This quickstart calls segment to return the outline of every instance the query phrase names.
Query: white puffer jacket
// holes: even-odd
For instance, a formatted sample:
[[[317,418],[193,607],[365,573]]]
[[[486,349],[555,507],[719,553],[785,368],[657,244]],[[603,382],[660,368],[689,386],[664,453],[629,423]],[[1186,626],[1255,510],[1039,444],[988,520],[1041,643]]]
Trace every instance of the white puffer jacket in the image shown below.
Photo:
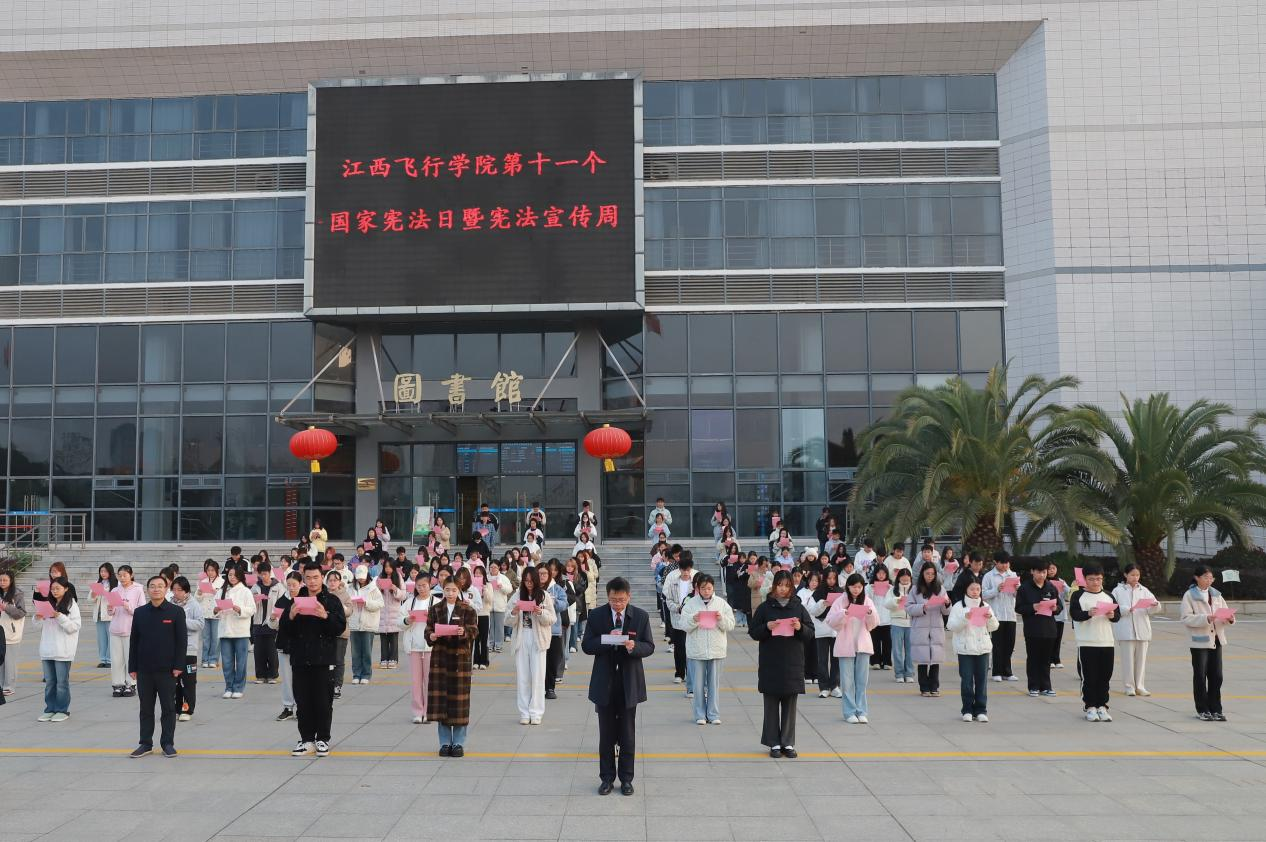
[[[998,629],[999,622],[988,602],[964,596],[963,601],[954,604],[951,608],[947,628],[952,633],[953,647],[957,655],[981,655],[990,653],[992,649],[991,633]],[[969,610],[983,605],[991,610],[983,627],[970,624]]]
[[[215,618],[219,620],[219,638],[250,638],[251,619],[255,612],[256,606],[252,592],[241,582],[228,589],[223,598],[230,600],[241,609],[240,615],[234,611],[216,611]],[[219,600],[221,591],[217,589],[214,595]]]
[[[433,605],[437,603],[438,599],[427,593],[422,595],[410,594],[401,606],[399,621],[400,628],[403,632],[403,643],[406,653],[421,652],[430,652],[432,648],[425,638],[426,624],[413,621],[411,615],[413,611],[430,611]]]
[[[816,639],[831,638],[836,637],[837,633],[835,629],[826,624],[825,620],[831,606],[825,598],[820,601],[813,599],[813,592],[802,588],[798,595],[813,621]]]
[[[347,623],[351,632],[366,632],[379,633],[381,614],[384,604],[384,597],[374,582],[368,582],[362,585],[358,580],[354,580],[346,588],[353,602],[353,612]],[[357,599],[364,599],[364,604],[360,603]]]
[[[682,580],[680,576],[681,570],[674,570],[666,578],[663,585],[663,591],[673,628],[677,630],[686,630],[682,617],[682,606],[692,587],[693,579],[697,572],[691,568],[689,580]]]
[[[1150,590],[1141,584],[1132,588],[1123,581],[1114,588],[1112,595],[1120,606],[1121,619],[1112,627],[1117,640],[1152,641],[1152,629],[1151,616],[1160,613],[1163,607]],[[1145,598],[1154,600],[1158,603],[1143,610],[1135,611],[1134,604]]]
[[[711,600],[706,602],[697,593],[685,601],[681,614],[683,626],[686,631],[686,653],[689,660],[713,660],[726,658],[728,643],[728,632],[734,629],[736,625],[733,610],[726,600],[714,594]],[[717,625],[714,629],[701,629],[698,624],[698,613],[705,610],[718,612]]]
[[[514,655],[521,644],[521,636],[529,632],[535,633],[535,640],[538,652],[544,652],[550,648],[552,633],[552,628],[557,619],[557,611],[553,600],[547,596],[538,607],[537,611],[531,613],[532,625],[530,631],[520,623],[523,615],[519,612],[512,612],[507,617],[507,623],[512,630],[512,636],[509,647],[509,654]]]
[[[42,626],[39,654],[40,660],[63,661],[73,661],[78,644],[79,633],[82,623],[79,608],[76,602],[72,601],[69,606],[67,615],[59,612],[50,619],[36,619]]]

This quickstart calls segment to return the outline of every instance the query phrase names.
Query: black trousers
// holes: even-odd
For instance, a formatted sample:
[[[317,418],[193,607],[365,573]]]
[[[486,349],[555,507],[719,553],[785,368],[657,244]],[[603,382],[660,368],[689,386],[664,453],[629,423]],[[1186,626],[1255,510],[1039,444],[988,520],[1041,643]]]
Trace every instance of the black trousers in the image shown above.
[[[1112,676],[1115,657],[1115,646],[1080,646],[1078,650],[1078,660],[1082,683],[1082,697],[1085,708],[1104,707],[1108,706],[1110,680]]]
[[[176,679],[174,693],[174,706],[177,713],[187,713],[192,715],[195,709],[196,699],[198,656],[189,654],[186,658],[186,665],[183,674]]]
[[[332,665],[304,666],[292,664],[293,690],[297,711],[296,715],[300,737],[304,742],[330,741],[332,718],[335,669]]]
[[[920,692],[934,692],[939,691],[939,678],[940,664],[919,664],[917,667],[917,676]]]
[[[674,677],[685,680],[687,663],[686,650],[686,632],[672,627],[669,633],[670,641],[673,645]]]
[[[276,632],[264,625],[257,625],[252,627],[252,640],[254,647],[255,679],[260,680],[279,678],[279,661],[276,643]]]
[[[485,615],[478,617],[478,636],[474,644],[473,653],[473,663],[486,666],[489,664],[488,647],[489,623],[489,617]]]
[[[137,681],[140,709],[140,733],[139,744],[153,748],[154,716],[154,706],[156,699],[160,709],[160,747],[174,746],[174,739],[176,720],[175,699],[176,678],[168,671],[151,673],[138,673]]]
[[[621,674],[617,671],[613,680],[612,693],[608,705],[595,706],[598,717],[599,729],[600,781],[611,784],[617,776],[622,783],[629,783],[634,779],[636,730],[636,705],[626,707]],[[618,761],[616,751],[619,746]]]
[[[997,676],[1008,677],[1013,675],[1011,660],[1015,649],[1016,633],[1016,621],[999,621],[997,630],[991,633],[992,648],[992,675]]]
[[[379,634],[380,648],[380,661],[393,662],[398,662],[399,637],[399,633],[388,632]]]
[[[1046,638],[1032,637],[1025,635],[1026,657],[1026,674],[1029,691],[1047,692],[1052,689],[1051,678],[1052,653],[1056,642],[1056,638]]]
[[[335,669],[335,673],[334,678],[335,686],[340,688],[343,686],[346,669],[346,656],[349,640],[343,636],[336,640]]]
[[[1193,695],[1197,713],[1222,713],[1221,688],[1223,681],[1222,645],[1215,637],[1215,649],[1190,649],[1193,669]]]
[[[561,635],[552,635],[550,641],[549,649],[546,654],[545,673],[545,690],[550,691],[555,689],[558,678],[562,675],[564,662],[563,644]]]
[[[891,654],[892,650],[891,633],[891,625],[880,625],[871,630],[871,635],[874,651],[870,658],[871,665],[878,665],[882,667],[890,667],[892,663]]]
[[[803,641],[805,681],[818,681],[818,665],[816,644],[816,640]]]
[[[839,661],[833,654],[833,648],[836,638],[818,638],[814,641],[816,646],[817,680],[819,691],[830,691],[840,687]]]
[[[1061,664],[1061,659],[1060,654],[1065,624],[1064,622],[1056,622],[1056,634],[1051,652],[1051,665],[1057,665]]]
[[[761,744],[770,747],[795,747],[796,716],[798,694],[783,696],[763,694],[764,710]]]

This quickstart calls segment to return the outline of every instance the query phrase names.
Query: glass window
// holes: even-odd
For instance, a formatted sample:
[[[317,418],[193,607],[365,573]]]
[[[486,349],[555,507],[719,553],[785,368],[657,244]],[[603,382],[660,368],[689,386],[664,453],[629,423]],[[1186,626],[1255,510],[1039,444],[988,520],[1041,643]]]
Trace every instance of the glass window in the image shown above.
[[[98,511],[93,513],[92,522],[92,540],[100,542],[125,542],[134,540],[135,531],[134,526],[135,516],[133,511]],[[181,536],[189,539],[206,540],[219,540],[218,530],[214,536]]]
[[[184,429],[182,448],[181,468],[183,474],[215,474],[222,473],[223,454],[223,417],[184,417],[183,421]]]
[[[873,311],[868,314],[869,349],[872,369],[878,371],[909,371],[913,369],[913,347],[911,333],[911,313],[902,311]]]
[[[828,313],[824,315],[824,348],[826,359],[826,371],[858,372],[867,370],[867,349],[866,312],[849,312],[847,313]]]
[[[645,348],[645,366],[648,373],[670,372],[672,373],[687,371],[687,317],[680,315],[648,315],[646,319]]]
[[[143,327],[141,365],[143,382],[180,382],[181,342],[181,325],[172,325],[147,325]]]
[[[949,76],[947,80],[947,105],[949,111],[977,111],[984,112],[996,110],[996,84],[993,76]]]
[[[827,445],[829,466],[833,468],[857,468],[860,453],[857,440],[869,423],[869,409],[864,407],[828,409],[826,414],[828,433],[828,441]]]
[[[227,372],[226,379],[231,381],[260,380],[268,380],[268,367],[269,327],[267,323],[246,323],[229,324],[227,332]]]
[[[783,499],[788,502],[815,501],[823,501],[827,499],[826,473],[822,472],[815,472],[789,471],[783,473]],[[798,531],[793,531],[793,535],[801,533]]]
[[[548,332],[544,334],[544,360],[547,366],[546,373],[552,373],[561,359],[562,363],[558,370],[558,377],[575,377],[576,352],[572,344],[575,339],[575,333],[569,332]],[[626,367],[626,371],[632,376],[636,371]],[[621,350],[613,345],[613,349],[618,355]]]
[[[826,466],[824,434],[824,418],[822,408],[814,409],[783,409],[781,419],[782,463],[784,467],[801,468],[821,468]]]
[[[732,378],[728,376],[690,377],[690,402],[693,407],[730,407],[734,404]]]
[[[99,332],[98,343],[98,383],[137,383],[139,330],[138,325],[102,325]]]
[[[922,371],[957,371],[956,313],[947,311],[915,311],[914,316],[914,330],[916,357],[916,369]]]
[[[305,380],[312,375],[312,328],[310,321],[271,323],[271,347],[270,366],[271,378],[275,380]]]
[[[111,110],[110,129],[112,134],[135,133],[146,133],[151,131],[151,99],[133,99],[131,100],[114,100],[111,104]]]
[[[39,384],[48,384],[52,382],[54,333],[51,327],[14,328],[12,357],[13,381],[14,385]]]
[[[678,95],[678,114],[682,116],[705,117],[718,116],[720,102],[719,83],[715,81],[696,81],[694,82],[680,82],[676,83]]]
[[[54,424],[53,435],[53,476],[85,476],[93,474],[93,421],[89,418],[83,419],[57,419]]]
[[[783,375],[779,381],[780,392],[783,406],[821,406],[823,398],[822,385],[822,377],[818,375]]]
[[[689,467],[689,454],[688,450],[689,432],[687,412],[683,410],[652,410],[652,425],[646,435],[645,466],[647,470],[682,469]]]
[[[945,78],[937,76],[908,76],[902,78],[902,111],[907,112],[942,112],[946,110],[946,91]]]
[[[964,310],[959,313],[962,365],[963,371],[985,371],[1000,363],[1003,358],[1003,330],[1001,312],[996,310]]]
[[[735,356],[735,372],[777,372],[778,364],[777,355],[772,350],[777,333],[777,317],[773,314],[741,314],[734,314]]]
[[[78,387],[60,387],[56,389],[54,414],[58,416],[68,416],[81,415],[90,416],[94,414],[96,402],[94,388],[90,386],[82,386]]]
[[[213,324],[191,323],[184,326],[183,351],[184,378],[186,382],[224,381],[225,324]]]
[[[778,378],[774,376],[762,376],[753,375],[736,377],[735,385],[736,395],[736,404],[740,406],[776,406],[778,402]]]
[[[643,84],[643,100],[644,118],[675,117],[676,111],[677,82],[655,82]],[[0,116],[0,133],[2,133],[3,120]]]
[[[856,80],[851,78],[833,78],[829,79],[812,79],[812,102],[814,114],[848,114],[856,111]]]
[[[868,387],[866,375],[860,374],[850,375],[829,375],[826,379],[827,396],[826,401],[828,405],[858,405],[865,406],[868,402]]]
[[[140,423],[140,437],[138,473],[142,475],[169,475],[178,473],[180,449],[179,418],[141,418]],[[145,500],[143,505],[166,505],[156,500]]]
[[[460,444],[456,446],[457,474],[464,476],[483,476],[487,477],[496,476],[499,472],[498,457],[498,445],[491,443],[485,444]]]
[[[542,354],[542,338],[540,333],[506,333],[501,335],[501,354],[500,370],[507,372],[514,371],[527,378],[547,377],[556,361],[552,362],[549,369],[545,369]]]
[[[101,475],[130,476],[136,474],[136,454],[137,422],[136,418],[100,418],[97,422],[96,436],[95,473]]]
[[[153,101],[152,116],[152,130],[157,133],[190,132],[194,127],[194,100],[189,98],[179,99],[157,99]]]
[[[727,373],[732,370],[731,349],[733,343],[731,318],[729,314],[690,315],[688,332],[690,351],[689,370],[693,373]]]
[[[872,400],[875,406],[887,406],[893,404],[900,392],[913,384],[913,377],[907,374],[883,374],[871,376]]]
[[[53,482],[51,508],[62,510],[77,510],[90,509],[92,505],[92,479],[60,479]]]
[[[542,474],[543,462],[543,448],[542,444],[528,443],[507,442],[501,445],[501,474],[536,475]]]
[[[279,124],[279,98],[277,94],[265,94],[261,95],[240,95],[236,97],[237,114],[236,129],[246,129],[277,128]]]
[[[94,383],[96,367],[96,326],[91,326],[57,327],[57,346],[56,379],[59,384]]]
[[[691,412],[691,465],[694,470],[709,470],[730,469],[734,468],[734,425],[732,412],[728,410],[696,410]]]
[[[226,473],[265,473],[267,464],[267,427],[270,420],[265,416],[232,416],[225,419],[224,469]]]
[[[779,323],[779,339],[778,344],[780,369],[784,372],[822,372],[822,327],[821,316],[816,313],[783,313],[778,315]]]
[[[494,333],[483,334],[477,333],[459,333],[457,338],[456,370],[468,376],[478,378],[491,378],[495,373],[499,362],[498,345],[498,336]]]
[[[779,466],[778,409],[741,409],[736,412],[735,431],[735,447],[736,468],[773,468]]]

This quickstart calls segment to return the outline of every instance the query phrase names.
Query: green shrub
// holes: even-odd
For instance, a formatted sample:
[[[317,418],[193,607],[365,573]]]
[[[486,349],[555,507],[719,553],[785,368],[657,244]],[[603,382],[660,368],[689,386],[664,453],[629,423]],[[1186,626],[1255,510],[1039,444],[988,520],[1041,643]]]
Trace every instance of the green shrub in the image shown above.
[[[1256,570],[1266,571],[1266,550],[1256,547],[1228,546],[1223,548],[1213,555],[1209,561],[1210,566],[1216,569]]]
[[[1254,569],[1241,570],[1241,581],[1227,584],[1221,581],[1221,571],[1225,569],[1238,569],[1234,567],[1220,567],[1210,564],[1215,571],[1216,577],[1214,585],[1226,598],[1234,600],[1253,600],[1266,599],[1266,570]],[[1202,561],[1179,558],[1173,574],[1168,581],[1168,588],[1170,596],[1181,596],[1191,586],[1194,569]]]

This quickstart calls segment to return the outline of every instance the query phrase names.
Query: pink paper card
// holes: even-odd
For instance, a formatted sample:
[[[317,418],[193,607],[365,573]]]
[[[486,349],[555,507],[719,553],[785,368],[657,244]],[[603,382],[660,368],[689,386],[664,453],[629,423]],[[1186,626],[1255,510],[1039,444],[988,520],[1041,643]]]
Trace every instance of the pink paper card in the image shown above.
[[[1074,567],[1074,581],[1079,587],[1086,588],[1086,583],[1084,575],[1083,568],[1079,567]]]
[[[774,621],[775,625],[771,632],[771,636],[788,637],[793,637],[795,634],[795,630],[792,625],[793,620],[791,617]]]
[[[482,591],[485,585],[486,580],[481,577],[472,577],[472,586],[474,589]],[[574,579],[574,573],[569,578]]]
[[[874,595],[878,597],[885,597],[891,588],[890,582],[884,581],[877,581],[873,583],[872,588]]]
[[[1137,611],[1145,611],[1150,608],[1159,604],[1157,600],[1148,597],[1144,597],[1135,602],[1132,610]]]
[[[214,587],[211,581],[205,580],[199,581],[198,591],[202,594],[209,594],[214,592]]]
[[[826,594],[826,601],[828,605],[833,605],[844,594],[841,592],[834,592]]]
[[[294,601],[295,605],[298,606],[298,614],[311,616],[316,614],[317,597],[296,597]]]
[[[416,590],[416,582],[412,580],[405,581],[404,587],[405,591],[409,593],[414,593]]]
[[[1053,616],[1057,604],[1056,600],[1044,599],[1035,604],[1034,613],[1045,616]]]
[[[36,582],[35,586],[36,590],[41,596],[49,596],[50,580],[41,580]]]
[[[756,575],[759,571],[759,566],[756,564],[748,564],[747,567],[747,572],[749,576]]]
[[[274,567],[272,570],[272,576],[275,580],[284,582],[288,571],[286,567]]]
[[[903,595],[897,600],[897,604],[899,608],[904,610],[906,608],[908,600],[908,595]]]
[[[1096,616],[1107,616],[1112,614],[1117,607],[1115,603],[1111,602],[1098,602],[1095,606],[1093,614]]]
[[[393,588],[393,583],[391,579],[383,577],[385,578],[379,578],[375,581],[379,590],[385,593]]]
[[[284,609],[280,607],[274,607],[272,611],[272,619],[276,620],[280,619],[284,611]]]
[[[1000,582],[1000,590],[1005,593],[1014,594],[1017,592],[1020,582],[1019,577],[1008,577]]]
[[[719,612],[713,611],[699,611],[696,616],[698,627],[702,629],[713,629],[717,628]]]
[[[953,560],[947,561],[944,566],[944,572],[947,574],[951,574],[959,569],[959,563]]]
[[[264,603],[267,599],[267,594],[263,593],[254,593],[253,596],[254,601],[258,603]]]
[[[846,616],[851,619],[855,619],[863,622],[868,613],[867,606],[857,604],[853,604],[849,604],[846,610]]]
[[[1229,607],[1217,609],[1214,613],[1214,619],[1219,621],[1226,622],[1234,620],[1236,612],[1236,610]]]
[[[413,623],[424,624],[427,622],[428,610],[414,610],[410,612],[410,618]]]
[[[115,608],[123,607],[125,601],[121,592],[115,591],[110,591],[106,597],[108,605]]]
[[[537,604],[531,600],[519,600],[517,603],[520,613],[533,613],[537,611]]]
[[[1062,594],[1067,588],[1067,585],[1060,579],[1055,579],[1054,582],[1057,592]]]
[[[934,595],[927,600],[927,604],[934,607],[949,603],[948,602],[948,598],[944,595],[939,593]]]
[[[350,598],[354,605],[362,606],[366,603],[365,597],[359,595],[355,595]]]
[[[773,528],[777,529],[781,522],[781,517],[774,514],[771,518],[771,523]]]
[[[244,582],[248,588],[253,587],[257,584],[258,580],[258,575],[251,573],[249,573],[244,576]]]
[[[95,582],[91,584],[90,589],[91,595],[95,597],[102,597],[108,592],[105,584],[101,582]]]
[[[969,621],[972,626],[985,627],[989,614],[989,608],[986,606],[980,606],[969,609]]]
[[[234,606],[233,600],[229,599],[217,599],[215,603],[216,610],[223,612],[232,611]]]
[[[437,623],[434,628],[434,635],[437,637],[461,636],[463,632],[462,626],[451,624],[439,624]]]
[[[52,604],[46,601],[35,601],[36,616],[42,618],[52,618],[55,613]]]

